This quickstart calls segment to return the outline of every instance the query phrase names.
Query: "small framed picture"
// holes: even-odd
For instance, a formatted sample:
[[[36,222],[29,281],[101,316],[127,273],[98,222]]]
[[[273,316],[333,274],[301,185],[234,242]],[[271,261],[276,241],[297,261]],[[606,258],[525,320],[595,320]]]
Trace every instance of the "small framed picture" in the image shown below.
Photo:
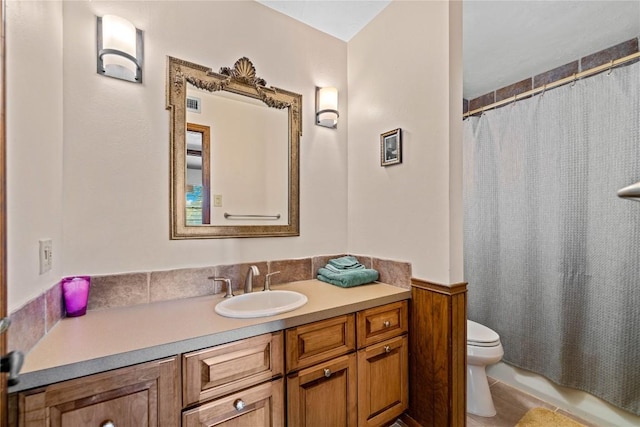
[[[381,166],[385,166],[402,163],[401,129],[399,128],[394,130],[383,133],[380,138],[381,152]]]

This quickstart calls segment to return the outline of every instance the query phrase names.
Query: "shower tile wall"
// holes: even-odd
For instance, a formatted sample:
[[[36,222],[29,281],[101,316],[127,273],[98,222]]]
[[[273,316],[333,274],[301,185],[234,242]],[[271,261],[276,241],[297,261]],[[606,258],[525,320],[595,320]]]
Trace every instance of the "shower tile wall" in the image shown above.
[[[573,75],[574,73],[578,73],[580,69],[580,62],[581,61],[577,60],[570,63],[561,66],[549,71],[534,76],[533,81],[533,88],[537,87],[554,82]]]
[[[528,78],[521,81],[507,86],[502,88],[495,91],[495,101],[497,102],[506,99],[533,89],[532,84],[532,78]]]
[[[464,113],[478,109],[525,92],[530,90],[559,80],[580,72],[608,63],[612,61],[639,52],[639,39],[635,38],[586,56],[572,62],[496,90],[468,101],[464,100],[463,105]],[[629,63],[637,62],[637,59]]]
[[[631,54],[638,52],[638,39],[635,38],[595,53],[584,57],[581,60],[581,70],[589,69],[612,61]]]

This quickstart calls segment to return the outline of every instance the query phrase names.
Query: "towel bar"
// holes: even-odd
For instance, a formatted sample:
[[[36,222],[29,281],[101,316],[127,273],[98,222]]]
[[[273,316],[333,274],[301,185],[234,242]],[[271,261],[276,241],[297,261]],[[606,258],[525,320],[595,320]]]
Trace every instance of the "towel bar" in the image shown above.
[[[280,219],[281,215],[280,214],[272,215],[247,214],[230,214],[225,212],[224,214],[224,218],[227,219],[266,219],[275,220]]]

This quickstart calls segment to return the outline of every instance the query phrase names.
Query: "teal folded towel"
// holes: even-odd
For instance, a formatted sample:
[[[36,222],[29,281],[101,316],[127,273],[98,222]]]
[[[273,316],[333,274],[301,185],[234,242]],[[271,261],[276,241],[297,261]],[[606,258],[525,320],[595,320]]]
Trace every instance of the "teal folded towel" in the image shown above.
[[[327,265],[331,265],[338,269],[342,270],[347,269],[360,268],[361,264],[359,262],[356,257],[350,256],[345,256],[338,258],[329,260]]]
[[[344,271],[337,273],[325,268],[320,268],[318,271],[317,279],[335,285],[346,288],[361,285],[375,281],[378,279],[379,275],[378,271],[371,269],[359,269]]]
[[[324,268],[325,268],[336,273],[340,273],[346,271],[356,270],[361,269],[365,269],[365,266],[361,264],[352,268],[344,269],[340,269],[330,264],[326,264]]]

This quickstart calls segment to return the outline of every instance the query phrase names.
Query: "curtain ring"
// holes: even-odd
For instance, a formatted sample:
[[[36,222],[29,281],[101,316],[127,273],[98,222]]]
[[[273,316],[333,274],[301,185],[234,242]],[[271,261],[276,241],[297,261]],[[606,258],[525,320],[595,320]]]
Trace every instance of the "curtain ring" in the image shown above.
[[[514,97],[512,104],[512,107],[515,106],[517,100],[517,96],[519,95],[515,94]]]
[[[543,87],[543,89],[540,96],[541,98],[543,97],[545,93],[547,88],[547,84],[544,84]]]
[[[613,66],[614,64],[614,60],[611,60],[610,62],[609,69],[607,75],[607,76],[611,75]]]
[[[573,73],[573,80],[570,87],[574,87],[576,83],[577,74],[575,73]]]

